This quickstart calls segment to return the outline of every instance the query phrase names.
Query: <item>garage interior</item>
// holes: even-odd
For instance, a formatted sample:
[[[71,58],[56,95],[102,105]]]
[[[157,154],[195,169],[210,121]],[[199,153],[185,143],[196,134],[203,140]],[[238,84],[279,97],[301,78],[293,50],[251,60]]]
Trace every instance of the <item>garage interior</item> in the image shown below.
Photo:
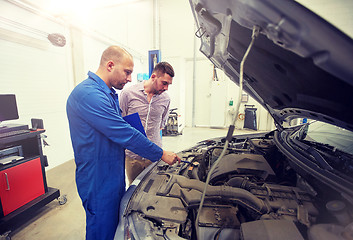
[[[176,74],[168,92],[171,99],[170,109],[176,108],[178,119],[176,133],[162,137],[163,149],[178,152],[203,140],[226,135],[233,118],[237,117],[235,135],[273,130],[275,126],[271,117],[265,108],[244,92],[240,108],[240,114],[234,117],[235,107],[239,89],[223,72],[215,68],[209,60],[199,52],[200,42],[195,35],[196,29],[188,0],[179,1],[167,0],[124,0],[79,1],[17,0],[1,0],[0,5],[0,62],[0,94],[15,94],[20,118],[10,123],[31,125],[31,119],[42,119],[45,131],[42,135],[43,147],[43,154],[47,156],[48,164],[46,171],[48,186],[59,189],[62,197],[66,198],[66,203],[61,205],[58,200],[54,200],[36,211],[26,223],[11,233],[4,233],[0,238],[6,239],[7,234],[14,240],[25,239],[31,240],[52,239],[85,239],[85,214],[75,186],[75,167],[65,107],[67,99],[72,89],[87,77],[87,72],[97,70],[102,51],[111,45],[119,45],[128,50],[134,57],[134,70],[131,84],[141,81],[144,75],[148,74],[148,53],[152,50],[160,50],[161,60],[169,62],[174,68]],[[353,37],[353,17],[347,5],[353,6],[353,2],[346,0],[335,1],[325,0],[297,1],[316,10],[334,24],[339,26]],[[251,128],[244,127],[246,108],[256,109],[255,119],[256,125]],[[49,40],[53,33],[65,37],[56,44]]]
[[[24,239],[28,240],[49,239],[62,239],[73,240],[85,238],[85,215],[80,198],[78,196],[75,184],[75,164],[72,159],[48,171],[47,172],[47,181],[50,186],[60,189],[61,193],[67,196],[67,202],[61,206],[57,200],[55,200],[40,209],[32,219],[12,233],[11,234],[11,239],[16,240]],[[169,136],[163,137],[163,142],[165,149],[177,152],[194,145],[199,141],[209,138],[225,136],[228,129],[202,128],[192,128],[186,127],[182,135],[174,136]],[[244,130],[238,130],[235,132],[241,134],[252,133],[255,130]]]

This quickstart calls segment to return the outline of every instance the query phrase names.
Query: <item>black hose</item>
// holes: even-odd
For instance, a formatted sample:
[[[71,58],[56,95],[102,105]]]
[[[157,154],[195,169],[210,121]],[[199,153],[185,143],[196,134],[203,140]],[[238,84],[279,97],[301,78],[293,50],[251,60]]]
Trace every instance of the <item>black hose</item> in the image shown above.
[[[213,186],[209,185],[207,188],[206,199],[225,198],[230,200],[228,201],[233,201],[242,206],[252,210],[259,214],[265,214],[270,212],[271,210],[270,206],[260,199],[248,191],[243,189],[227,186]],[[188,204],[196,204],[200,203],[201,194],[204,188],[205,183],[194,179],[189,179],[183,176],[170,175],[170,179],[165,183],[161,184],[161,187],[158,192],[158,195],[170,195],[171,188],[173,188],[173,194],[177,193],[181,195],[175,196],[181,198]],[[176,191],[177,184],[181,189]]]

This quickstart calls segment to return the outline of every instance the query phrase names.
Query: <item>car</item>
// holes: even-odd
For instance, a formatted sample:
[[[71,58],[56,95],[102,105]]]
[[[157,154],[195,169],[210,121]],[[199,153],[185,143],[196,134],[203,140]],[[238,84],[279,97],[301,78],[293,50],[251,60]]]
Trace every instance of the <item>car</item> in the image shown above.
[[[216,67],[222,71],[243,90],[269,111],[276,126],[276,130],[237,136],[233,134],[234,124],[230,126],[227,136],[205,140],[190,148],[178,153],[183,162],[170,166],[160,160],[141,173],[125,194],[120,207],[120,220],[114,239],[264,239],[269,240],[308,239],[312,240],[333,239],[352,239],[353,233],[353,75],[353,39],[316,14],[295,1],[285,0],[217,0],[190,0],[190,4],[198,29],[196,34],[201,40],[200,50]]]

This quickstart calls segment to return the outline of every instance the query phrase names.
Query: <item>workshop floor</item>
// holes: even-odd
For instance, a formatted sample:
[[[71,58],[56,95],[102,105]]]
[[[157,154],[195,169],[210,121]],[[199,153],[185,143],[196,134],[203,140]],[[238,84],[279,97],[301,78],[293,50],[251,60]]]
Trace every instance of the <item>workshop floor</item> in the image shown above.
[[[60,205],[56,199],[39,210],[36,215],[29,222],[13,232],[9,235],[12,240],[46,240],[50,239],[61,240],[80,240],[85,238],[85,214],[75,186],[75,165],[73,160],[69,160],[63,164],[47,171],[47,178],[48,186],[60,189],[61,196],[66,195],[67,201],[64,205]],[[204,128],[184,128],[182,135],[174,136],[163,136],[163,145],[165,150],[169,150],[177,152],[192,146],[199,141],[210,138],[222,136],[226,136],[228,129]],[[251,130],[235,130],[235,134],[255,133]]]

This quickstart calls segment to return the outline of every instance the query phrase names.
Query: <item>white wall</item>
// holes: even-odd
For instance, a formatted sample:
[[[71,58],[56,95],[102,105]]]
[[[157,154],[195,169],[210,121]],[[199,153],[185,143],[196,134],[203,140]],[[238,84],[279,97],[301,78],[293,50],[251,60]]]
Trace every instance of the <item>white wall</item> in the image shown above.
[[[118,7],[120,22],[114,16],[114,8],[109,8],[94,17],[108,24],[103,24],[96,20],[95,25],[101,31],[107,31],[104,33],[93,30],[79,29],[77,25],[70,25],[58,20],[42,15],[42,11],[20,7],[5,1],[0,1],[0,93],[12,93],[16,94],[20,118],[4,123],[17,123],[30,125],[30,118],[40,118],[44,120],[46,140],[50,145],[42,150],[48,157],[49,166],[47,170],[74,158],[73,154],[66,115],[66,100],[74,86],[86,78],[88,70],[96,72],[102,52],[110,45],[114,44],[126,47],[134,57],[135,65],[133,77],[135,83],[137,72],[148,72],[147,52],[151,44],[149,32],[151,28],[151,14],[141,14],[150,8],[150,1],[142,1],[135,3],[140,5],[122,5]],[[62,33],[66,38],[67,44],[63,47],[55,47],[46,39],[47,35],[41,33]],[[141,27],[141,38],[136,31],[131,31],[131,27],[136,30],[137,26]],[[133,16],[132,12],[140,12],[140,18]]]
[[[195,90],[192,94],[196,95],[189,95],[185,97],[190,102],[194,101],[192,99],[194,96],[195,106],[195,115],[194,124],[197,126],[210,126],[210,115],[211,97],[212,75],[213,70],[212,65],[209,60],[205,59],[206,60],[200,60],[196,61],[195,73],[196,77],[195,82]],[[193,72],[190,72],[190,79],[194,78],[193,77]],[[191,60],[189,64],[194,64]],[[192,89],[192,86],[189,87]]]
[[[116,43],[125,47],[134,55],[138,52],[140,56],[144,55],[147,56],[148,50],[152,49],[153,4],[152,0],[145,0],[129,3],[113,5],[111,7],[95,10],[89,18],[95,19],[90,25],[91,29],[95,29],[97,35],[102,34],[107,37],[116,42]]]
[[[234,107],[238,96],[238,87],[221,72],[218,73],[219,81],[223,82],[227,93],[219,96],[212,95],[213,69],[212,63],[199,51],[200,41],[195,35],[196,30],[194,24],[194,18],[188,1],[182,1],[164,0],[159,2],[161,38],[161,45],[162,59],[180,58],[185,62],[184,67],[185,71],[181,72],[176,69],[176,77],[173,84],[180,81],[185,87],[184,89],[174,88],[170,88],[169,92],[172,97],[172,103],[173,107],[178,107],[183,117],[182,121],[185,122],[185,126],[214,127],[226,127],[230,125],[232,116],[229,112],[233,109],[227,105],[232,97],[234,101]],[[225,108],[225,112],[221,114],[225,121],[215,121],[214,117],[213,106],[220,103]],[[260,118],[267,118],[267,112],[257,103],[253,100],[249,100],[249,103],[255,104],[258,109],[258,122],[260,122]],[[275,126],[266,124],[258,126],[262,129],[260,130],[271,129]],[[179,91],[180,97],[178,97],[179,101],[173,101],[176,95],[175,90]],[[240,129],[243,127],[243,122],[238,121],[235,126]],[[185,103],[185,107],[179,104],[182,98]],[[194,53],[197,61],[194,64]],[[223,126],[219,123],[224,122]],[[244,106],[240,109],[243,111]]]
[[[192,83],[192,74],[190,78],[192,71],[188,66],[188,59],[192,58],[194,53],[193,38],[193,28],[194,30],[193,18],[188,1],[160,0],[157,3],[159,17],[157,38],[161,40],[157,46],[161,51],[161,60],[170,62],[175,71],[175,76],[173,81],[173,85],[169,88],[168,92],[171,97],[171,108],[178,108],[177,112],[180,116],[178,119],[178,123],[182,125],[181,129],[187,124],[186,119],[190,118],[190,114],[185,110],[189,108],[191,103],[186,94],[190,89],[189,84]]]
[[[353,38],[353,16],[352,12],[353,6],[353,0],[334,0],[336,1],[328,0],[309,0],[311,1],[303,0],[298,0],[296,1],[308,8],[312,11],[322,16],[329,22],[333,24],[352,38]]]
[[[178,113],[178,131],[181,132],[185,126],[185,108],[186,104],[185,99],[185,91],[184,93],[185,85],[186,63],[185,58],[181,57],[165,57],[161,56],[162,60],[165,61],[169,62],[173,67],[175,74],[172,85],[170,85],[168,89],[168,93],[171,99],[170,108],[170,109],[177,108],[176,112]]]
[[[17,101],[20,119],[11,123],[31,124],[31,118],[40,118],[44,120],[45,134],[49,137],[45,140],[51,145],[43,149],[44,153],[48,156],[49,165],[52,167],[72,158],[72,152],[65,112],[66,99],[72,86],[72,77],[70,52],[69,48],[61,48],[53,46],[46,38],[47,33],[58,32],[68,36],[68,32],[66,28],[61,25],[46,18],[32,13],[17,7],[4,1],[0,1],[1,16],[0,27],[1,31],[10,30],[5,34],[0,36],[0,93],[15,93]],[[38,30],[44,32],[43,34],[38,34]]]

